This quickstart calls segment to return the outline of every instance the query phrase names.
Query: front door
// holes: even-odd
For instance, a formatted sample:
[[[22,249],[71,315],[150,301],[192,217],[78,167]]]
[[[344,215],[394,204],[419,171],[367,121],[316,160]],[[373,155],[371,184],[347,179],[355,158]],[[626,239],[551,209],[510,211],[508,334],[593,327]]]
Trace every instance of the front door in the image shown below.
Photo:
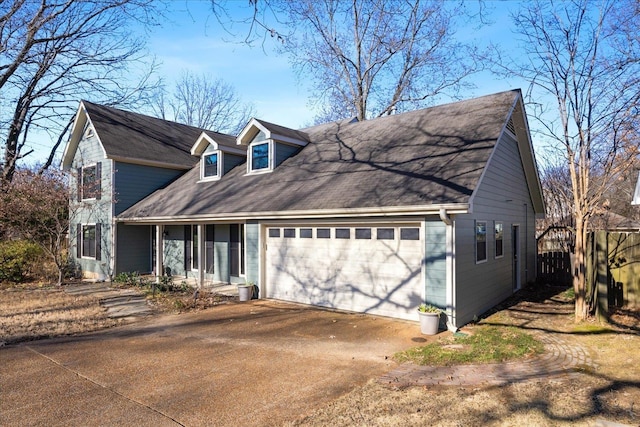
[[[513,291],[517,291],[521,286],[521,282],[520,263],[519,259],[520,255],[520,246],[519,229],[519,225],[512,225],[512,246],[513,268]]]

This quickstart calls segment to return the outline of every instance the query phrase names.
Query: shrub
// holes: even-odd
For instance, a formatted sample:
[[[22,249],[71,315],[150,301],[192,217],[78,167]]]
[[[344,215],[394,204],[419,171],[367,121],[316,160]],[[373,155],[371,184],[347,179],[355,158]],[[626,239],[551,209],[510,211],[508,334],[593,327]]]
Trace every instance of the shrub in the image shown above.
[[[0,281],[6,281],[18,283],[23,281],[29,273],[34,265],[43,254],[42,249],[37,244],[24,240],[10,241],[0,242]]]

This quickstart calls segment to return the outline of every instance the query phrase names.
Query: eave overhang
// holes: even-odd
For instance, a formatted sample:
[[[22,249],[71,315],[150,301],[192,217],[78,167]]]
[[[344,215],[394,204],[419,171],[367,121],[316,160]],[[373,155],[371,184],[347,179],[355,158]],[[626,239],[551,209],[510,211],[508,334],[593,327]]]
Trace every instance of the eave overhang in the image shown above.
[[[116,218],[117,222],[128,224],[179,224],[233,221],[246,220],[285,220],[308,219],[338,219],[368,217],[383,217],[440,215],[444,212],[449,215],[456,215],[470,213],[470,206],[466,204],[437,204],[439,205],[359,208],[285,211],[246,212],[211,214],[185,215],[169,216]]]

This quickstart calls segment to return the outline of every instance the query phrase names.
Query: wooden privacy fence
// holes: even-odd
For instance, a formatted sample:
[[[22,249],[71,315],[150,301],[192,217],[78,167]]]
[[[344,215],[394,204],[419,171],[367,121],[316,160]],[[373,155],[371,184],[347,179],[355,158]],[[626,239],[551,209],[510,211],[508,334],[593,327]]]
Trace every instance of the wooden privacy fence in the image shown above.
[[[586,258],[586,270],[589,289],[597,289],[598,307],[607,310],[609,306],[622,307],[620,306],[640,307],[640,233],[599,231],[589,233]],[[537,259],[537,273],[539,281],[560,286],[570,286],[572,282],[572,269],[571,254],[567,252],[553,251],[539,253]]]
[[[594,259],[598,260],[597,251],[606,251],[606,266],[596,264],[594,268],[600,273],[596,275],[596,284],[599,278],[606,280],[607,304],[611,306],[621,306],[640,307],[640,233],[608,232],[596,232],[594,248],[596,252]],[[598,293],[605,289],[604,284],[599,283]],[[606,268],[606,278],[604,273]],[[599,257],[604,260],[603,256]]]
[[[567,286],[571,285],[572,281],[570,254],[566,252],[553,251],[555,252],[545,252],[538,254],[537,261],[537,276],[539,281],[543,281],[545,283],[550,283],[559,286],[565,285]]]

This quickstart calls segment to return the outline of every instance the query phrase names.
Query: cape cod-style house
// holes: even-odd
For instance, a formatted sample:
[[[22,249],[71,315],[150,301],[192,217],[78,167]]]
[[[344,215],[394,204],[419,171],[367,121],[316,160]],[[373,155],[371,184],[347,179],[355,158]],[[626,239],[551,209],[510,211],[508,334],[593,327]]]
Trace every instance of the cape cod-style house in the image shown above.
[[[62,163],[73,179],[71,207],[82,212],[72,227],[71,252],[86,276],[105,280],[122,271],[157,272],[193,279],[200,285],[253,282],[262,297],[414,320],[416,306],[425,301],[444,308],[449,326],[461,326],[509,296],[536,276],[535,218],[544,214],[544,204],[521,92],[514,90],[366,121],[345,120],[301,129],[292,129],[253,118],[237,136],[221,134],[82,101]]]

